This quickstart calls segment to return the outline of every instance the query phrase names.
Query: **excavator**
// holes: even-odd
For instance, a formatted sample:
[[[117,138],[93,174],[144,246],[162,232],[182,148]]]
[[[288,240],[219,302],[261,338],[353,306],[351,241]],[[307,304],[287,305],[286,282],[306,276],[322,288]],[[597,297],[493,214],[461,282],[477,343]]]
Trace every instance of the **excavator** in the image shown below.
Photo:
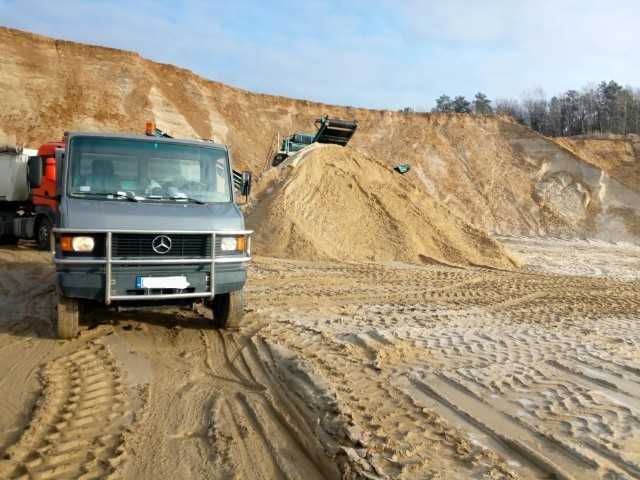
[[[274,156],[272,162],[272,166],[277,166],[292,154],[314,143],[333,144],[344,146],[348,143],[354,134],[357,128],[357,120],[350,121],[330,118],[325,114],[314,122],[317,129],[316,133],[301,132],[297,132],[284,138],[278,151]]]

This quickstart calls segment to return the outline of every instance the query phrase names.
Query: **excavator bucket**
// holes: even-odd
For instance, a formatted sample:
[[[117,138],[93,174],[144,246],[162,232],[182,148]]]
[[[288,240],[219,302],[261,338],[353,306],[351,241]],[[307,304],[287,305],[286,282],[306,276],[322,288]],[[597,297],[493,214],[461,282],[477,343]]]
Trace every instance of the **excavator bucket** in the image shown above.
[[[331,119],[326,115],[314,121],[318,130],[315,134],[303,132],[299,132],[284,138],[279,150],[275,153],[271,162],[271,166],[277,166],[294,153],[301,150],[314,143],[333,144],[343,146],[347,145],[357,128],[357,121],[350,121],[335,119]],[[272,154],[270,150],[269,156]]]
[[[335,119],[331,119],[327,116],[324,116],[316,120],[315,124],[318,130],[314,138],[313,142],[329,144],[335,144],[345,146],[354,134],[357,128],[357,121],[351,121]]]

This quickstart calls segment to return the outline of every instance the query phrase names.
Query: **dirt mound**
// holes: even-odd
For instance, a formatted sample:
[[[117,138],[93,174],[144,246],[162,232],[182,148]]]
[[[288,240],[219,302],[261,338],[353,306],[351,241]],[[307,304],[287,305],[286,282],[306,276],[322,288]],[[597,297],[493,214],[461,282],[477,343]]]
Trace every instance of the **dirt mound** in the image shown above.
[[[449,211],[411,183],[382,163],[351,148],[323,145],[305,153],[304,160],[284,168],[292,170],[278,185],[266,190],[248,217],[248,225],[256,230],[255,249],[257,254],[306,259],[328,259],[354,261],[403,261],[419,263],[444,263],[452,265],[479,265],[506,269],[515,267],[516,262],[505,248],[482,232],[454,216]]]

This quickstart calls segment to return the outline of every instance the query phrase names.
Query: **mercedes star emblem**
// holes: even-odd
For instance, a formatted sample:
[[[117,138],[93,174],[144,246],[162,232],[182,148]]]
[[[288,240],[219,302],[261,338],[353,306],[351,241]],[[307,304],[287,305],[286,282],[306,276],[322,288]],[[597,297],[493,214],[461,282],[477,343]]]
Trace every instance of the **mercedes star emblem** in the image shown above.
[[[159,235],[154,238],[152,242],[152,247],[153,251],[157,253],[162,255],[167,253],[171,250],[172,242],[170,237],[163,235]]]

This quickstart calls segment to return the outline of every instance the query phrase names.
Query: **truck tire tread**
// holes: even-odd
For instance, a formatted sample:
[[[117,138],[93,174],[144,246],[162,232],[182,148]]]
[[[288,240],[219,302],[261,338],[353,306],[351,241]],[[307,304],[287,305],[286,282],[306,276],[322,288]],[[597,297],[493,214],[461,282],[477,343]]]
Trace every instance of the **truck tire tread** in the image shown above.
[[[232,330],[239,330],[244,313],[245,300],[244,299],[244,290],[238,290],[229,293],[216,295],[214,299],[211,303],[211,307],[213,312],[214,321],[217,327]]]
[[[78,300],[60,296],[58,296],[56,323],[56,333],[58,338],[63,339],[71,339],[77,336],[79,329],[79,324],[80,310]]]
[[[50,220],[46,216],[37,221],[35,232],[35,238],[39,249],[44,250],[48,250],[50,247],[50,242],[51,230],[53,226]],[[42,236],[40,230],[43,226],[47,231],[46,236]]]

